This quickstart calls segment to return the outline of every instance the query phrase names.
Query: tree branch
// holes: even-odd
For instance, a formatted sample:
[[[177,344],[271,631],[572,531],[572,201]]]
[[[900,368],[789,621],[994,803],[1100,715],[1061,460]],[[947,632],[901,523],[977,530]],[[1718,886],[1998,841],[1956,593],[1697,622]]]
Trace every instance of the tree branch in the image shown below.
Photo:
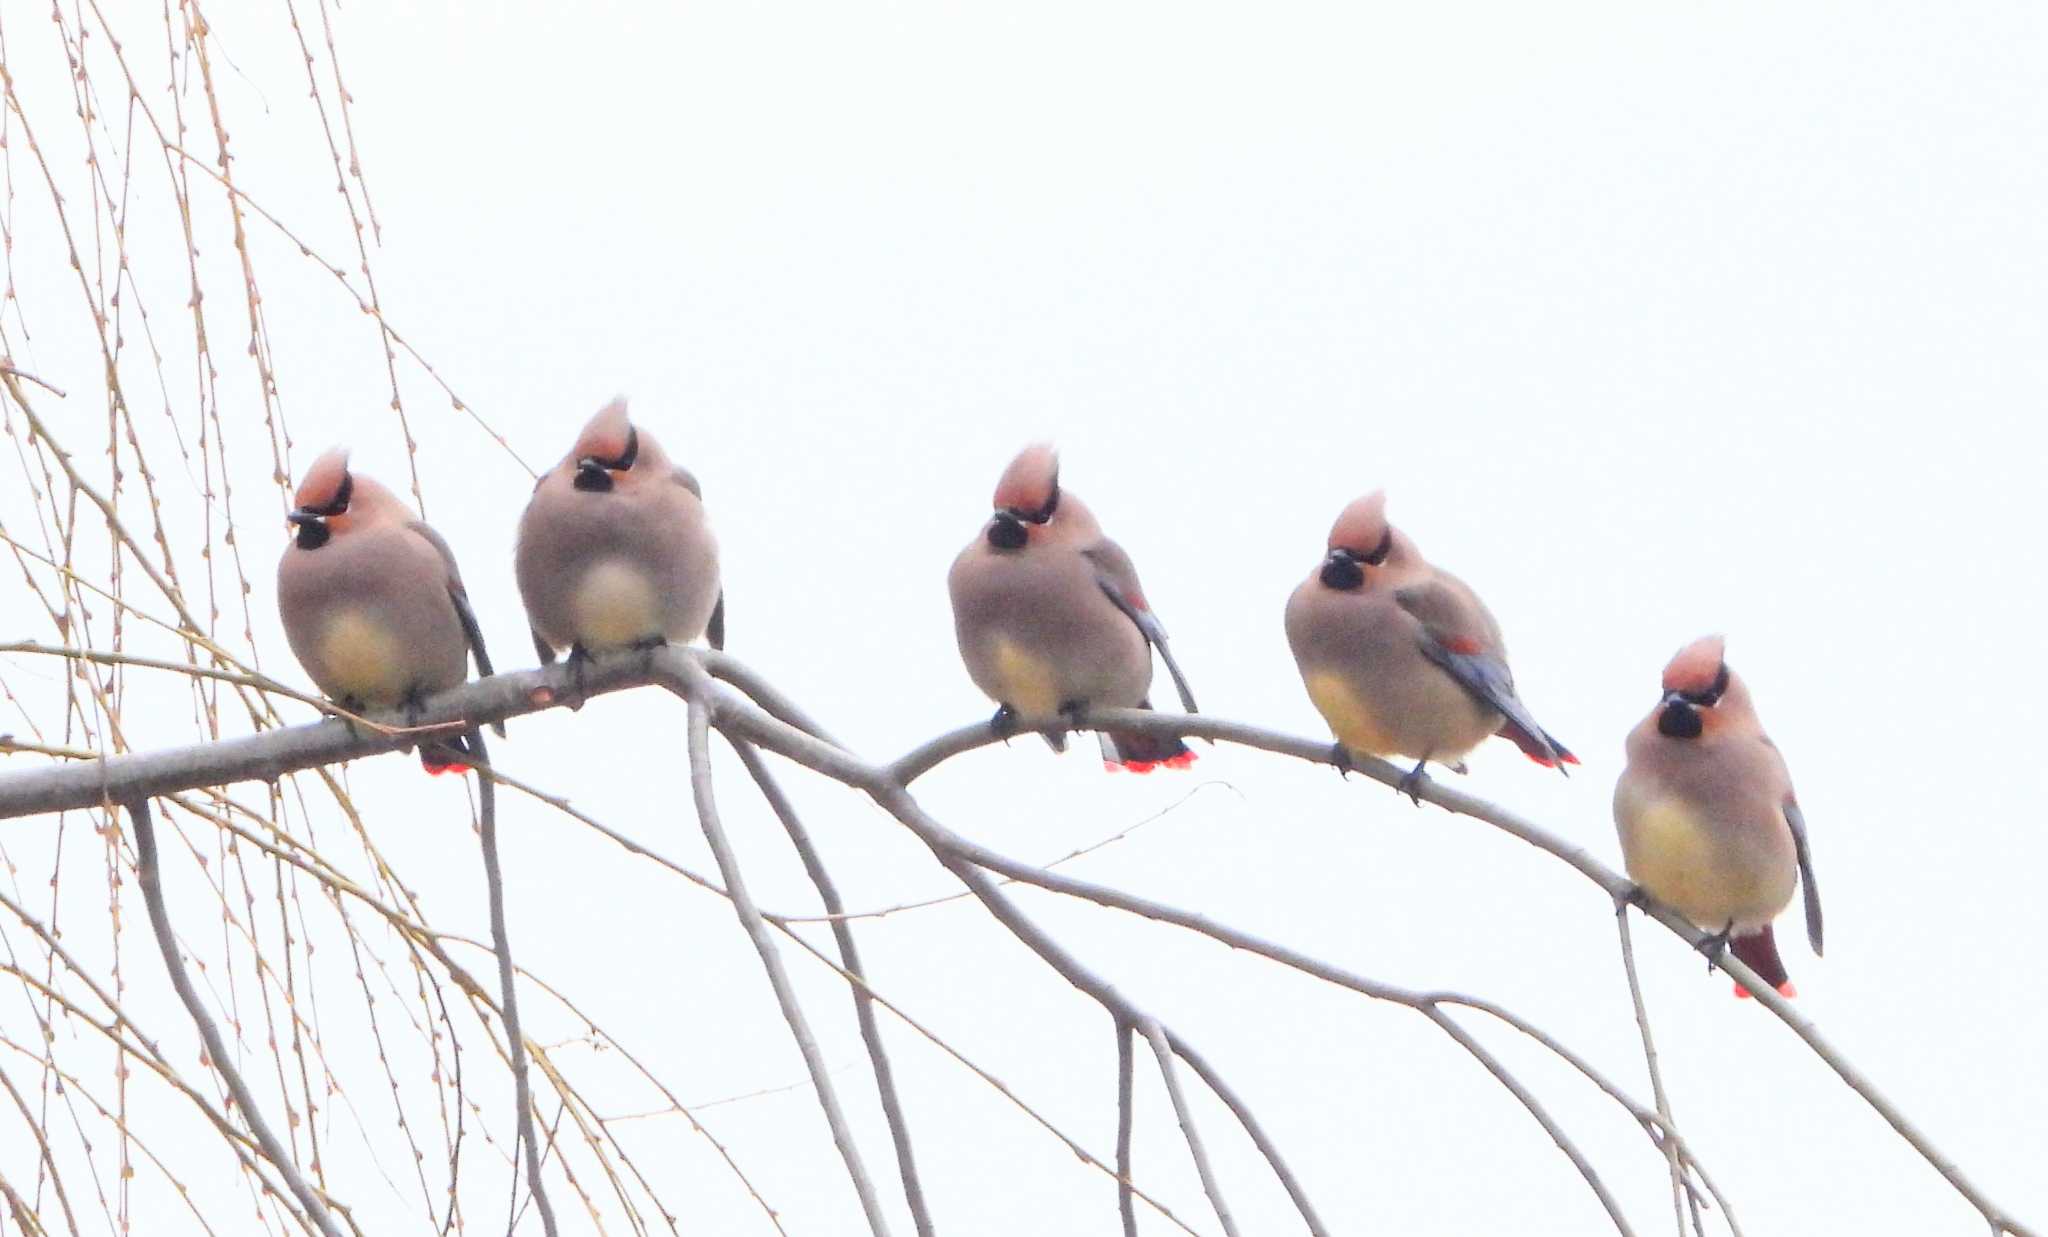
[[[933,1229],[916,1168],[908,1125],[894,1081],[893,1071],[873,1011],[864,968],[837,889],[794,808],[754,746],[735,741],[734,750],[788,834],[825,907],[844,971],[858,981],[849,983],[858,1026],[869,1055],[881,1103],[891,1132],[905,1196],[919,1237],[933,1237]]]
[[[1238,1237],[1238,1231],[1207,1156],[1191,1111],[1179,1084],[1172,1051],[1162,1028],[1155,1018],[1145,1017],[1136,1028],[1147,1040],[1155,1055],[1163,1083],[1177,1117],[1197,1173],[1226,1237]]]
[[[548,1237],[556,1237],[557,1229],[554,1213],[543,1183],[540,1145],[534,1130],[526,1044],[518,1011],[514,966],[509,939],[496,822],[496,783],[488,776],[478,777],[481,849],[487,886],[488,912],[501,992],[501,1015],[515,1087],[515,1157],[522,1146],[530,1193]],[[467,741],[472,745],[477,763],[487,766],[489,761],[481,728],[468,731]],[[508,1233],[515,1224],[518,1210],[515,1205]],[[516,1194],[518,1167],[514,1165],[514,1189]]]
[[[777,1000],[790,1027],[813,1082],[815,1094],[856,1191],[873,1237],[887,1237],[889,1230],[856,1145],[847,1126],[826,1067],[766,925],[745,886],[736,859],[722,827],[712,789],[708,735],[711,710],[702,673],[693,666],[685,666],[689,676],[687,744],[693,797],[699,821],[715,858],[736,913],[759,954]]]
[[[198,1030],[214,1069],[222,1076],[251,1133],[263,1153],[281,1175],[302,1209],[304,1220],[327,1237],[342,1237],[325,1203],[303,1178],[290,1156],[258,1109],[254,1096],[232,1062],[226,1044],[214,1020],[193,985],[183,963],[169,917],[161,882],[157,846],[148,799],[137,796],[126,803],[133,824],[138,861],[138,880],[149,918],[172,984]]]

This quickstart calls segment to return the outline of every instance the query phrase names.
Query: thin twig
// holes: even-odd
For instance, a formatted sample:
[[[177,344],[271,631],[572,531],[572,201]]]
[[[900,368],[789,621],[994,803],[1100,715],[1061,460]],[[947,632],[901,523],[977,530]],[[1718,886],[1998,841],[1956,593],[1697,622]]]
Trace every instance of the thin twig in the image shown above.
[[[1118,1209],[1124,1237],[1138,1237],[1132,1195],[1132,1139],[1134,1124],[1134,1030],[1120,1018],[1115,1024],[1118,1053],[1118,1119],[1116,1145],[1116,1173],[1118,1180]]]
[[[508,931],[496,820],[495,783],[490,777],[478,777],[480,836],[491,931],[501,993],[501,1016],[514,1083],[516,1124],[513,1186],[516,1198],[519,1154],[522,1148],[529,1191],[547,1237],[557,1237],[555,1216],[543,1182],[540,1149],[533,1122],[527,1051],[518,1011],[515,972]],[[473,729],[466,735],[479,765],[490,764],[481,729]]]
[[[916,1168],[907,1119],[903,1112],[889,1059],[874,1015],[866,979],[851,926],[844,919],[844,908],[836,887],[793,806],[755,748],[743,742],[735,742],[733,748],[789,836],[826,909],[844,970],[860,982],[849,983],[859,1029],[868,1052],[883,1110],[890,1129],[907,1204],[919,1237],[932,1237],[934,1232]]]
[[[139,797],[126,802],[134,828],[138,870],[138,884],[172,984],[199,1031],[213,1068],[221,1075],[261,1151],[281,1175],[303,1210],[304,1217],[327,1237],[342,1237],[327,1206],[307,1183],[257,1107],[254,1096],[232,1062],[221,1033],[193,985],[183,963],[168,914],[159,871],[158,852],[148,799]]]
[[[1267,1135],[1250,1108],[1219,1073],[1213,1069],[1201,1055],[1179,1035],[1168,1029],[1165,1037],[1175,1053],[1191,1067],[1217,1097],[1231,1110],[1290,1196],[1313,1237],[1328,1237],[1328,1231],[1276,1145]]]
[[[1238,1237],[1238,1230],[1209,1161],[1197,1127],[1178,1080],[1173,1054],[1164,1031],[1156,1019],[1145,1017],[1138,1021],[1135,1028],[1148,1042],[1154,1053],[1164,1085],[1181,1127],[1185,1141],[1205,1192],[1227,1237]]]
[[[1688,1196],[1670,1107],[1657,1062],[1657,1055],[1636,968],[1628,919],[1628,902],[1624,900],[1616,903],[1616,917],[1620,948],[1630,995],[1643,1046],[1646,1065],[1658,1118],[1664,1132],[1663,1142],[1669,1165],[1673,1205],[1678,1237],[1685,1237]],[[1696,1202],[1691,1213],[1695,1229],[1702,1228]],[[1705,1237],[1702,1230],[1696,1237]]]
[[[738,864],[721,824],[712,789],[708,735],[710,705],[700,697],[688,699],[688,753],[693,796],[700,825],[717,862],[736,913],[761,958],[771,986],[810,1073],[817,1098],[861,1204],[873,1237],[885,1237],[890,1232],[856,1145],[847,1126],[825,1064],[766,925],[745,886]]]

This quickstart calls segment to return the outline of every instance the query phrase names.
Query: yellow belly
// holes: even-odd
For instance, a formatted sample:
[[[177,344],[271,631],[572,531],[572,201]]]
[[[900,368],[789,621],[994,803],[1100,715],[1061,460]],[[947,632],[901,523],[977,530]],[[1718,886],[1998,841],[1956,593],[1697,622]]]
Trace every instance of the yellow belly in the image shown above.
[[[1051,717],[1057,715],[1061,701],[1056,677],[1050,664],[1025,652],[1010,641],[998,639],[995,650],[995,674],[1001,689],[1000,699],[1020,713],[1031,717]]]
[[[357,699],[369,706],[380,707],[398,704],[411,686],[410,664],[403,644],[392,631],[360,611],[346,610],[335,613],[328,621],[322,633],[319,650],[327,681],[322,686],[332,697]]]
[[[1773,881],[1754,865],[1740,862],[1715,835],[1713,825],[1674,799],[1646,804],[1636,812],[1624,841],[1629,875],[1659,900],[1671,905],[1706,930],[1719,931],[1732,919],[1741,927],[1759,919],[1766,922],[1779,908]]]
[[[612,559],[595,565],[587,571],[577,590],[572,605],[577,637],[586,649],[621,648],[664,632],[656,592],[644,573],[624,563]]]
[[[1396,754],[1398,744],[1390,737],[1367,705],[1341,675],[1334,672],[1318,672],[1306,676],[1305,684],[1312,701],[1325,719],[1335,737],[1348,749],[1365,754],[1381,756]]]

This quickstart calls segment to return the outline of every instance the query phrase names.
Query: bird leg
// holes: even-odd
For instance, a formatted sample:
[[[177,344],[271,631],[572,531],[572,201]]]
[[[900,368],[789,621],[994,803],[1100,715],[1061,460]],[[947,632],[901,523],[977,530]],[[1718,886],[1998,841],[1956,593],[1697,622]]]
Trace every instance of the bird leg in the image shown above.
[[[658,634],[635,641],[630,647],[642,653],[642,672],[651,678],[653,672],[655,652],[668,646],[669,642],[665,635]]]
[[[1006,703],[1000,705],[988,723],[992,733],[1006,743],[1018,730],[1018,711]]]
[[[1396,782],[1397,793],[1407,795],[1416,806],[1420,808],[1419,787],[1430,780],[1425,771],[1428,760],[1427,756],[1417,761],[1416,766]]]
[[[593,656],[581,643],[571,643],[566,662],[571,678],[571,696],[565,703],[573,711],[579,711],[587,699],[586,677],[588,666]]]
[[[1081,723],[1089,708],[1089,704],[1086,700],[1071,699],[1060,703],[1058,712],[1062,718],[1066,719],[1075,732],[1084,729]]]
[[[1723,929],[1704,938],[1696,947],[1707,958],[1709,974],[1713,971],[1727,952],[1732,932],[1733,922],[1731,918]]]
[[[1342,742],[1333,742],[1329,759],[1332,765],[1342,778],[1347,779],[1355,768],[1352,762],[1349,750]]]

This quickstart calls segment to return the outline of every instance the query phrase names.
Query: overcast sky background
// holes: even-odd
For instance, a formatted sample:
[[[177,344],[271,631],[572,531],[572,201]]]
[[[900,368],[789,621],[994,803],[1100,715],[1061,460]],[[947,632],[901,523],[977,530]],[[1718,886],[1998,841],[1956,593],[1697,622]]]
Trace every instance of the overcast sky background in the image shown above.
[[[1280,609],[1349,498],[1385,486],[1392,520],[1483,595],[1506,629],[1524,699],[1585,761],[1568,782],[1491,743],[1462,782],[1620,863],[1608,804],[1625,733],[1655,702],[1662,663],[1693,636],[1719,630],[1790,764],[1813,832],[1830,956],[1814,960],[1791,917],[1780,937],[1805,1013],[1983,1187],[2026,1222],[2048,1224],[2048,986],[2037,956],[2048,778],[2038,751],[2048,194],[2048,16],[2036,5],[1318,5],[415,5],[354,4],[334,16],[356,139],[383,231],[372,257],[388,317],[527,462],[543,468],[612,394],[700,478],[724,549],[731,649],[877,759],[989,712],[956,658],[943,576],[1018,446],[1056,440],[1065,480],[1131,553],[1206,711],[1322,737],[1283,638]],[[961,757],[918,787],[936,816],[1004,853],[1044,862],[1181,804],[1070,870],[1249,929],[1376,978],[1493,997],[1553,1031],[1648,1101],[1606,898],[1564,865],[1487,827],[1293,761],[1217,746],[1186,775],[1106,776],[1086,741],[1058,759],[1034,739]],[[1589,1234],[1607,1223],[1589,1191],[1514,1100],[1427,1023],[1178,932],[1034,893],[1019,896],[1070,948],[1198,1045],[1257,1109],[1335,1232]],[[511,801],[504,822],[514,947],[696,1102],[801,1082],[803,1070],[730,908],[537,806]],[[1784,1028],[1657,927],[1637,930],[1647,998],[1680,1124],[1751,1232],[1980,1232],[1972,1210]],[[964,901],[861,925],[876,986],[1105,1157],[1113,1147],[1115,1061],[1108,1019]],[[1114,1188],[981,1084],[885,1017],[937,1222],[951,1234],[1114,1233]],[[339,438],[362,470],[404,487],[406,462],[375,335],[329,277],[253,226],[295,471]],[[498,762],[700,871],[713,866],[686,808],[680,708],[647,695],[517,722]],[[265,4],[210,5],[242,187],[330,258],[355,265],[290,28]],[[500,665],[531,664],[510,558],[529,475],[412,368],[404,380],[429,518],[453,543]],[[486,932],[462,792],[392,757],[348,771],[380,843],[445,925]],[[859,1213],[806,1087],[704,1113],[796,1234],[855,1232]],[[220,235],[203,246],[223,359],[222,416],[250,427],[236,498],[265,667],[300,683],[271,614],[273,561],[286,539],[245,376],[235,253]],[[32,332],[15,361],[66,388],[85,443],[102,412],[97,355],[18,147],[14,267]],[[789,776],[850,907],[879,908],[957,888],[911,838],[858,798],[793,771]],[[1668,1181],[1640,1131],[1581,1081],[1480,1025],[1570,1127],[1644,1233],[1669,1229]],[[629,1127],[692,1232],[767,1228],[704,1145],[669,1117]],[[860,1045],[837,979],[786,949],[901,1232],[908,1230]],[[1140,1055],[1138,1178],[1203,1233],[1215,1230],[1156,1077]],[[721,762],[730,825],[761,903],[800,912],[815,902],[779,831]],[[1246,1233],[1297,1232],[1284,1194],[1206,1093],[1196,1111]],[[72,108],[54,33],[26,10],[4,26],[15,87],[54,152]],[[184,287],[174,214],[135,225],[175,345]],[[130,934],[137,1011],[190,1062],[197,1042]],[[472,1225],[500,1223],[504,1164],[480,1151]],[[0,585],[0,635],[51,637],[39,609]],[[186,715],[129,719],[137,746],[192,739]],[[410,1195],[369,1175],[357,1215],[405,1216]],[[31,885],[50,849],[15,824],[8,855]],[[533,996],[531,1034],[557,1040],[574,1022]],[[79,845],[79,918],[106,904]],[[499,1120],[510,1089],[489,1081],[474,1096]],[[162,58],[145,13],[130,48]],[[655,1105],[621,1080],[615,1112]]]

